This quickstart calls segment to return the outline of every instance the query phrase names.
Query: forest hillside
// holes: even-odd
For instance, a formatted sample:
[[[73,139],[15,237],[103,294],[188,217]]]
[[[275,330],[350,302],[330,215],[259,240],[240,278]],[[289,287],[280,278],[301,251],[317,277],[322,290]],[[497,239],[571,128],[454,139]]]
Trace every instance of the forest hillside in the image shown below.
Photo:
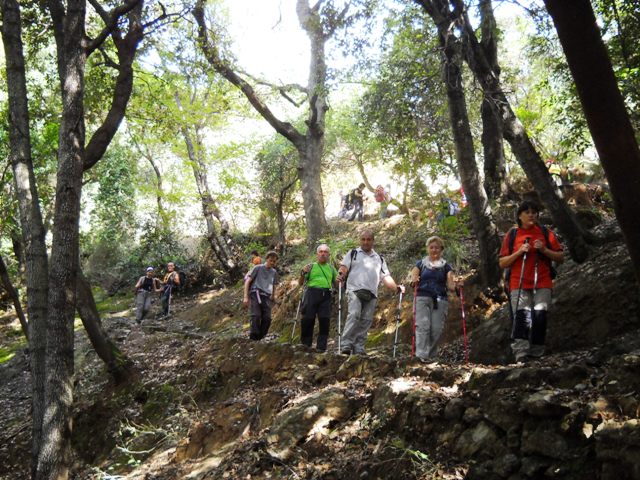
[[[638,444],[640,343],[637,292],[614,221],[605,219],[597,228],[613,238],[581,266],[568,261],[559,271],[550,327],[548,355],[540,360],[515,365],[508,355],[508,319],[504,303],[488,298],[469,278],[465,294],[471,361],[465,364],[459,309],[453,298],[440,362],[425,365],[410,356],[411,298],[404,299],[400,316],[400,344],[397,358],[391,357],[398,296],[384,293],[367,343],[368,356],[338,356],[335,345],[336,317],[332,318],[329,352],[321,354],[289,341],[299,296],[294,264],[282,264],[281,301],[276,307],[272,333],[259,343],[248,339],[247,312],[242,310],[240,286],[186,293],[176,298],[171,317],[135,323],[130,296],[111,302],[111,311],[104,319],[104,327],[136,364],[137,380],[117,388],[81,330],[76,332],[76,400],[74,411],[72,478],[132,479],[223,478],[387,479],[466,478],[600,478],[605,479],[640,478]],[[29,377],[27,357],[23,349],[1,366],[0,479],[27,478],[29,451]],[[339,222],[333,223],[335,244],[348,243],[365,224],[377,232],[377,248],[388,258],[393,273],[399,278],[421,254],[426,225],[410,223],[402,214],[389,219],[357,225]]]

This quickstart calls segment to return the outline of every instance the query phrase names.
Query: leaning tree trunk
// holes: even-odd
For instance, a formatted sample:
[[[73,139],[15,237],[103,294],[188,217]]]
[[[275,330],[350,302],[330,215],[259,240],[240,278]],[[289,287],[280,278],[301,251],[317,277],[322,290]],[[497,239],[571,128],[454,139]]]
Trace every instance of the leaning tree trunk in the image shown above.
[[[205,163],[202,157],[202,146],[197,130],[195,145],[188,127],[181,127],[201,201],[203,213],[207,226],[208,237],[213,251],[232,281],[239,279],[242,275],[240,267],[233,254],[233,244],[228,234],[229,228],[228,223],[220,211],[209,189]],[[220,234],[216,225],[216,219],[220,226]]]
[[[513,111],[496,72],[492,69],[491,65],[478,41],[474,30],[471,25],[462,0],[451,0],[455,8],[455,18],[461,24],[466,52],[465,58],[476,79],[481,86],[485,94],[497,108],[502,121],[504,138],[508,141],[517,160],[551,214],[555,224],[568,243],[570,252],[575,261],[580,262],[586,260],[588,253],[587,241],[591,241],[593,237],[580,224],[568,205],[558,194],[557,188],[540,155],[535,148],[522,124]]]
[[[12,167],[18,202],[23,243],[25,247],[27,299],[27,309],[29,313],[29,338],[32,391],[32,427],[31,476],[35,477],[41,440],[42,420],[44,415],[46,324],[48,297],[48,266],[45,242],[45,231],[38,199],[38,195],[31,155],[30,131],[24,57],[21,36],[21,23],[19,5],[16,0],[1,0],[0,4],[2,11],[2,35],[4,46],[7,77],[7,88],[9,108],[9,140],[10,150],[9,157]]]
[[[102,324],[91,288],[92,287],[80,268],[78,272],[77,295],[77,310],[89,338],[94,349],[98,355],[106,365],[109,372],[113,377],[116,384],[121,384],[126,382],[133,376],[133,362],[116,346],[103,329]]]
[[[636,278],[640,283],[640,229],[638,225],[637,216],[640,209],[640,150],[604,44],[601,37],[591,5],[588,0],[577,0],[569,3],[555,0],[545,0],[545,4],[553,20],[575,82],[589,128],[610,186],[615,212],[633,262]]]
[[[478,241],[480,257],[480,278],[483,286],[493,287],[499,285],[500,273],[495,257],[500,245],[497,229],[493,221],[491,209],[486,194],[482,185],[476,161],[472,135],[468,115],[461,71],[460,45],[443,23],[438,24],[440,44],[443,50],[443,79],[447,92],[449,113],[461,182],[464,188],[468,201],[473,229]]]
[[[506,168],[503,144],[503,132],[497,106],[493,102],[491,98],[484,96],[481,106],[482,132],[481,138],[484,156],[484,187],[489,199],[496,199],[507,194],[506,173]],[[493,8],[490,0],[481,0],[479,6],[481,17],[481,27],[482,35],[481,46],[496,75],[499,76],[500,70],[497,61],[497,50],[496,23],[493,13]]]
[[[20,301],[18,293],[10,279],[6,265],[1,256],[0,257],[0,280],[4,288],[7,292],[12,301],[23,332],[28,341],[28,323],[25,317]]]

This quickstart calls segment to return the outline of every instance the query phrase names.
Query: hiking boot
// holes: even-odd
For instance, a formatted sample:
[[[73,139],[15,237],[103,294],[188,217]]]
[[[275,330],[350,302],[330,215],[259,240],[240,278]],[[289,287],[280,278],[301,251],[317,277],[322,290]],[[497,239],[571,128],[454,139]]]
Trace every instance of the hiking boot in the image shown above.
[[[347,355],[348,357],[352,353],[350,348],[343,348],[340,353],[343,355]]]

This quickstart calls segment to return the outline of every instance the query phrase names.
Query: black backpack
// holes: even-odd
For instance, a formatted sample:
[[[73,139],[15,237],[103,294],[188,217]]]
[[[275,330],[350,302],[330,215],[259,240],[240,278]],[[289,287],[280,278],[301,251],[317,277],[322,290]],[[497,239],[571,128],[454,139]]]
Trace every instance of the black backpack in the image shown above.
[[[175,283],[172,284],[172,292],[177,292],[182,290],[185,288],[187,279],[186,276],[185,272],[181,271],[175,272],[178,276],[180,283],[179,285]]]
[[[507,234],[509,237],[508,242],[508,246],[509,256],[513,253],[514,246],[517,233],[517,227],[513,227]],[[511,272],[511,267],[505,268],[504,280],[504,288],[506,293],[509,294],[509,288]],[[540,227],[544,236],[547,249],[551,249],[551,244],[549,238],[549,230],[545,225],[540,225]],[[550,275],[552,280],[556,278],[557,272],[553,263],[548,257],[544,256],[543,255],[543,259],[548,262],[550,269]]]

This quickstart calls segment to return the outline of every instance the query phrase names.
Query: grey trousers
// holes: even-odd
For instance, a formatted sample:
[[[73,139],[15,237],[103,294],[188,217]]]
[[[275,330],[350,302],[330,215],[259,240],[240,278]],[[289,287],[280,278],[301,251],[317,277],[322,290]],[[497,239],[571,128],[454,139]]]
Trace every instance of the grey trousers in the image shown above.
[[[342,333],[341,346],[342,350],[351,350],[352,353],[362,353],[366,350],[364,347],[368,331],[372,323],[374,313],[377,302],[377,298],[373,298],[367,302],[362,302],[354,292],[348,291],[348,313],[345,326]]]
[[[436,357],[438,343],[442,334],[448,310],[448,301],[445,299],[438,299],[437,304],[437,309],[434,309],[433,299],[430,297],[422,297],[420,296],[415,298],[416,306],[416,327],[415,338],[416,356],[422,359],[431,359]]]
[[[510,292],[511,307],[515,317],[513,328],[511,348],[516,360],[520,360],[526,356],[541,357],[544,353],[545,348],[544,343],[544,338],[546,331],[546,327],[547,311],[551,302],[552,294],[552,289],[537,289],[534,296],[533,290],[514,290]],[[543,339],[540,341],[536,341],[536,337]]]
[[[144,290],[140,290],[137,294],[135,303],[136,307],[136,320],[139,324],[151,308],[151,302],[152,296],[150,292]]]

